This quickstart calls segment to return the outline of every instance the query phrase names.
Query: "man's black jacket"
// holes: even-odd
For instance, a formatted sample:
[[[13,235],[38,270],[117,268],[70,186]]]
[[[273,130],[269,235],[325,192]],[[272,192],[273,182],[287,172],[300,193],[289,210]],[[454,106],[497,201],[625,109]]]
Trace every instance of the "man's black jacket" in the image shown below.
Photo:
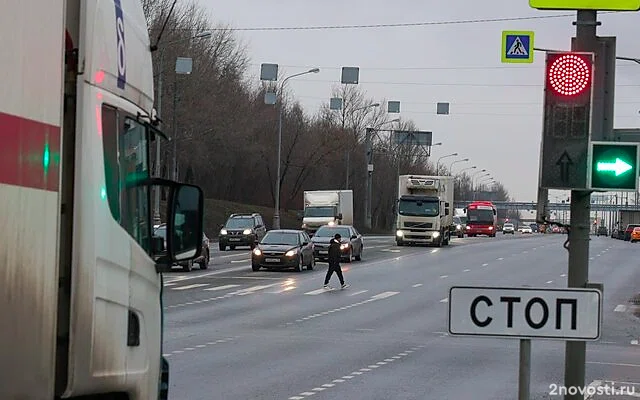
[[[334,238],[330,241],[328,252],[328,261],[334,263],[339,263],[339,262],[341,258],[341,252],[340,248],[341,244],[339,240],[338,240]]]

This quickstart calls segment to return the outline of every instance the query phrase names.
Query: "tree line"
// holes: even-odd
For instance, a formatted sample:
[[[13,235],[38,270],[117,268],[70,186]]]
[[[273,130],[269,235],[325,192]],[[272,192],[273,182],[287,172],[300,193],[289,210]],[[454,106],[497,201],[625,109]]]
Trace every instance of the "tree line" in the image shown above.
[[[153,56],[155,90],[162,79],[161,93],[156,93],[156,107],[162,121],[161,129],[176,141],[177,179],[202,186],[206,197],[262,206],[272,206],[275,201],[279,107],[283,107],[280,187],[282,210],[298,210],[303,208],[303,190],[346,189],[348,175],[349,188],[354,191],[354,218],[359,226],[364,219],[364,196],[367,172],[364,138],[366,127],[381,127],[373,139],[373,158],[374,162],[372,210],[373,226],[382,229],[389,229],[394,221],[393,211],[396,203],[398,174],[449,174],[443,165],[438,172],[424,149],[413,146],[397,146],[389,130],[416,130],[415,122],[401,118],[393,123],[382,107],[372,107],[373,103],[386,104],[386,99],[374,99],[356,85],[334,85],[331,96],[343,99],[342,111],[331,110],[327,101],[314,113],[303,110],[299,102],[277,82],[265,83],[249,79],[248,69],[251,61],[246,47],[231,29],[214,21],[203,6],[196,1],[176,3],[172,0],[143,0],[150,36],[153,44],[162,30],[161,39]],[[164,142],[161,147],[160,174],[164,177],[173,177],[173,143]],[[456,179],[455,197],[461,201],[475,198],[470,175],[462,174]],[[193,61],[192,72],[187,75],[176,74],[175,70],[176,57],[190,57]],[[509,195],[503,185],[496,181],[492,189],[496,200],[509,200]],[[277,106],[265,104],[265,92],[277,93]],[[202,32],[210,32],[211,36],[200,38]],[[161,108],[157,99],[161,96]]]

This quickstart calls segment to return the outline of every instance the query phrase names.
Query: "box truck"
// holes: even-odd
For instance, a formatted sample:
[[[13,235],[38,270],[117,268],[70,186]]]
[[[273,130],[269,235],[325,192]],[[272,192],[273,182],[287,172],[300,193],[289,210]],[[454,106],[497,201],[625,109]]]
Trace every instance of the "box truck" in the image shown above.
[[[450,240],[453,220],[454,192],[454,178],[449,176],[402,175],[399,179],[397,203],[396,242],[398,246],[409,244],[433,244],[437,246],[448,245]]]
[[[4,19],[0,27],[2,68],[0,106],[0,210],[0,321],[4,321],[0,330],[0,400],[52,400],[61,398],[150,400],[167,398],[169,365],[162,356],[162,274],[175,262],[194,259],[199,255],[202,238],[203,197],[200,188],[150,176],[149,147],[161,137],[153,111],[153,74],[150,43],[141,1],[110,0],[23,0],[4,2]],[[151,192],[162,189],[168,193],[166,239],[152,236]]]
[[[322,190],[318,191],[304,191],[304,211],[302,224],[302,228],[311,236],[316,232],[318,228],[324,225],[337,225],[342,224],[349,225],[353,225],[353,194],[352,190]]]

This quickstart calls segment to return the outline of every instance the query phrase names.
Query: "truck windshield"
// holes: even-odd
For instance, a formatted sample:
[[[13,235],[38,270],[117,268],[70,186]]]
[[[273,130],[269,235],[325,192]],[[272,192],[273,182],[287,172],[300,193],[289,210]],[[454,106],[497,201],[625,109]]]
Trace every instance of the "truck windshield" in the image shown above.
[[[468,219],[468,223],[476,223],[493,224],[494,218],[493,210],[479,210],[468,210],[467,215]]]
[[[333,218],[336,214],[336,210],[335,207],[330,206],[314,207],[309,207],[305,208],[304,213],[304,217],[329,217]]]
[[[439,215],[439,205],[438,201],[427,201],[405,200],[399,200],[399,214],[405,216],[413,216],[430,217],[434,217]]]

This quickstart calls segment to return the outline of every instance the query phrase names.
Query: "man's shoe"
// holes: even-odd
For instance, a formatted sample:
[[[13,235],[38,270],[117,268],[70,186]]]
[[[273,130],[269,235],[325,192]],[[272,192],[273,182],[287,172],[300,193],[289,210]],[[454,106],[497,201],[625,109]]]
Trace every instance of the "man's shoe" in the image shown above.
[[[322,287],[327,290],[331,290],[333,289],[330,285],[326,284]]]
[[[341,288],[344,289],[345,289],[351,286],[351,285],[347,283],[343,283],[345,284],[342,284]]]

